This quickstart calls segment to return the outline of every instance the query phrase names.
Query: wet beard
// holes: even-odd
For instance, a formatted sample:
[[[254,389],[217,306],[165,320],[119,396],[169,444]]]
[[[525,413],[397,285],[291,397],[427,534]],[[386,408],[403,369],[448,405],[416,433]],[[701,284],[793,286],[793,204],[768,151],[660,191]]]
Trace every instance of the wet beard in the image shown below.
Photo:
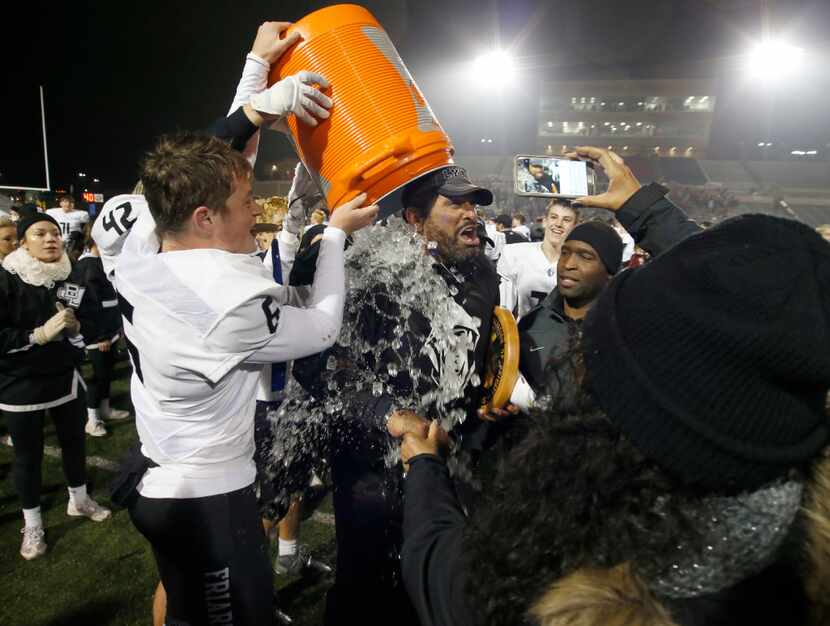
[[[443,262],[449,265],[459,265],[464,262],[482,255],[483,253],[481,246],[467,246],[460,243],[456,238],[448,236],[442,231],[437,229],[433,229],[429,224],[425,224],[423,236],[429,243],[434,242],[437,247],[437,251],[438,255]]]

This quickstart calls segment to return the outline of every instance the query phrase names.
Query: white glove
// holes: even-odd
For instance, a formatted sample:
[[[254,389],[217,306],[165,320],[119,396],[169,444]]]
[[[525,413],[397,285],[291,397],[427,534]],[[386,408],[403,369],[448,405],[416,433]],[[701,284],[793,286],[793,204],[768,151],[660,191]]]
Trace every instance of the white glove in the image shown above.
[[[322,75],[306,71],[302,71],[297,74],[289,76],[273,85],[266,90],[251,97],[250,104],[259,113],[269,115],[275,115],[281,118],[293,112],[297,117],[309,126],[317,126],[318,122],[317,118],[326,119],[330,116],[328,109],[333,105],[332,100],[312,85],[316,83],[322,89],[329,88],[329,83]]]
[[[322,195],[316,182],[301,161],[296,166],[292,184],[287,197],[288,205],[288,213],[284,221],[284,229],[293,234],[299,236],[312,207],[322,199]]]
[[[61,333],[66,329],[71,320],[77,322],[71,309],[63,309],[54,315],[41,326],[34,329],[33,333],[35,341],[38,345],[44,345],[49,342],[62,339]]]

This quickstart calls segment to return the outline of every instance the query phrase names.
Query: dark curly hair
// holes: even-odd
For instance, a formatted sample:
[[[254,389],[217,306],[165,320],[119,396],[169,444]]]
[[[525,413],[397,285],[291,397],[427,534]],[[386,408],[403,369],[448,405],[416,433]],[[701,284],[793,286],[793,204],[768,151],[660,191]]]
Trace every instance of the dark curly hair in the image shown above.
[[[610,567],[633,559],[640,563],[658,562],[681,536],[694,543],[695,531],[676,503],[693,493],[640,453],[583,392],[573,393],[582,370],[577,350],[547,369],[552,393],[545,408],[530,415],[527,435],[498,465],[497,473],[483,500],[470,519],[465,532],[465,552],[468,558],[467,602],[481,624],[516,624],[552,582],[582,567]]]

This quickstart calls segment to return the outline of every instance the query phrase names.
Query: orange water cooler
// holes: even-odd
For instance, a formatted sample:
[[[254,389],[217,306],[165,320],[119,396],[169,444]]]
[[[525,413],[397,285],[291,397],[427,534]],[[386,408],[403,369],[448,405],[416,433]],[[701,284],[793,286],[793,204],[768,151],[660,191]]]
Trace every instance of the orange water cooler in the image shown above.
[[[291,26],[287,32],[299,31],[304,39],[285,53],[270,73],[269,84],[303,70],[321,73],[332,84],[325,92],[333,101],[330,118],[311,128],[289,115],[288,125],[299,155],[311,173],[317,176],[331,210],[362,192],[368,193],[368,203],[375,202],[419,176],[452,163],[453,147],[385,31],[368,10],[356,5],[344,4],[324,8],[308,15]]]

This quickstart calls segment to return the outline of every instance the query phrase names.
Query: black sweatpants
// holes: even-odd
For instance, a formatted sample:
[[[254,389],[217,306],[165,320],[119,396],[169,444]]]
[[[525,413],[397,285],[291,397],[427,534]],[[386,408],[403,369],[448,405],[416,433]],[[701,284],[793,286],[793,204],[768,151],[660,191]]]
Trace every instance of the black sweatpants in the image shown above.
[[[24,509],[29,509],[39,506],[42,477],[42,465],[44,442],[44,428],[45,410],[26,412],[2,411],[12,438],[14,453],[14,483]],[[63,469],[69,487],[78,487],[86,483],[85,459],[85,435],[84,428],[86,417],[83,394],[79,392],[79,397],[65,404],[49,409],[61,449]]]
[[[167,594],[167,626],[193,626],[206,624],[271,625],[273,617],[273,576],[265,537],[260,518],[253,486],[229,493],[200,498],[178,499],[137,497],[129,510],[134,525],[151,544],[161,579]]]
[[[418,626],[417,615],[400,578],[400,550],[402,542],[402,486],[393,469],[387,468],[378,449],[371,445],[359,446],[357,442],[365,443],[366,435],[346,426],[346,433],[340,433],[340,443],[332,454],[333,501],[335,516],[337,559],[336,579],[327,596],[324,620],[325,626],[350,626],[355,623],[364,626]]]
[[[108,352],[102,352],[98,349],[87,350],[87,354],[92,366],[92,376],[87,382],[87,407],[93,409],[99,408],[102,399],[110,397],[110,389],[113,372],[115,365],[115,351],[113,345]]]

